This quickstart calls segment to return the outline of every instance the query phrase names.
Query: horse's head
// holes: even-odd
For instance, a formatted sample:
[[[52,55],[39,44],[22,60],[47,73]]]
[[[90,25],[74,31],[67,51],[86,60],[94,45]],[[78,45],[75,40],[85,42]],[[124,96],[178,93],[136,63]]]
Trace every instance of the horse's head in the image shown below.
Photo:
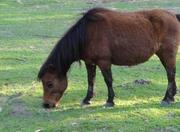
[[[43,107],[46,108],[52,108],[57,106],[58,105],[61,98],[63,94],[67,87],[67,78],[66,76],[62,76],[62,77],[57,76],[57,73],[51,69],[52,70],[47,70],[41,78],[42,83],[43,87]]]

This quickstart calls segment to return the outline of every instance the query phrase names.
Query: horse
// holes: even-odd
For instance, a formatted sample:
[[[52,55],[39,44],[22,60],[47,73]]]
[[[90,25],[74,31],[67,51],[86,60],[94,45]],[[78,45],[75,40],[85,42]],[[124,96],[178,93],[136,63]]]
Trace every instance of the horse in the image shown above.
[[[96,73],[96,67],[98,66],[102,74],[108,90],[108,97],[104,106],[107,107],[114,107],[114,97],[115,95],[112,84],[113,81],[111,69],[111,65],[128,66],[136,65],[148,61],[149,58],[155,54],[159,58],[167,73],[167,77],[168,83],[165,95],[161,102],[164,105],[168,105],[175,101],[174,97],[177,90],[175,78],[176,68],[176,57],[178,49],[178,44],[180,41],[180,15],[172,13],[161,9],[145,10],[133,12],[123,12],[102,8],[94,8],[87,11],[65,34],[57,43],[41,67],[38,74],[38,79],[42,81],[43,89],[43,108],[52,108],[58,106],[61,98],[68,85],[67,74],[72,64],[76,61],[84,61],[87,71],[87,79],[88,85],[87,94],[83,100],[81,105],[89,105],[94,93],[94,84]]]

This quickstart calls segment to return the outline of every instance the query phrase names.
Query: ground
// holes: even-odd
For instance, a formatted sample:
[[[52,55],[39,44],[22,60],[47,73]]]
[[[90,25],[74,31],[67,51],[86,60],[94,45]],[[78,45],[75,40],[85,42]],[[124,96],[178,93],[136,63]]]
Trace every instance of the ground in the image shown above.
[[[176,102],[170,106],[166,107],[161,107],[160,102],[164,95],[167,83],[166,74],[164,69],[155,55],[147,63],[132,67],[121,67],[113,66],[114,89],[116,94],[115,100],[116,106],[110,109],[102,107],[107,97],[107,89],[105,85],[99,69],[97,72],[96,85],[95,89],[96,93],[91,106],[87,107],[80,107],[80,103],[86,93],[87,86],[86,75],[86,71],[83,64],[80,68],[77,63],[73,64],[69,75],[69,85],[59,107],[51,110],[46,110],[41,107],[42,99],[42,88],[41,84],[37,79],[37,74],[41,65],[55,44],[61,37],[66,30],[81,17],[81,13],[93,7],[101,6],[124,11],[131,11],[143,9],[163,8],[180,14],[180,0],[126,0],[63,0],[7,0],[0,2],[0,120],[0,131],[7,132],[15,131],[22,132],[41,132],[53,132],[58,131],[69,132],[73,131],[78,132],[90,131],[101,132],[117,131],[122,132],[140,131],[165,132],[180,132],[180,97],[179,92],[176,96]],[[180,53],[178,53],[177,60],[177,76],[176,74],[177,85],[180,86]]]

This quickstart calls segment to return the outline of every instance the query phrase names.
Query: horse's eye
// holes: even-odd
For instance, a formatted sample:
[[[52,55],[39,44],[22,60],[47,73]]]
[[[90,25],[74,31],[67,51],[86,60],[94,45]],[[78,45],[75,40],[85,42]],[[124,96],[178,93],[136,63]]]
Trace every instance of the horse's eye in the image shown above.
[[[47,86],[48,88],[52,88],[53,86],[53,84],[52,83],[48,83]]]

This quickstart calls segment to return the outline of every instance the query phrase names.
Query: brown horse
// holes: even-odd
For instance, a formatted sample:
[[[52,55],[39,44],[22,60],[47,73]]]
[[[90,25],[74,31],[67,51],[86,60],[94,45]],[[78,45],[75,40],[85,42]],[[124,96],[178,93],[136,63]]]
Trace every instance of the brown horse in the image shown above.
[[[108,89],[108,98],[105,106],[114,106],[113,100],[115,96],[112,85],[113,78],[112,80],[111,66],[112,64],[121,66],[125,65],[130,66],[145,62],[154,54],[158,56],[161,62],[166,69],[168,82],[167,90],[161,104],[169,104],[174,101],[174,97],[176,93],[175,71],[176,63],[176,56],[178,49],[178,44],[180,40],[180,20],[179,15],[175,15],[167,11],[158,9],[159,10],[141,11],[129,13],[119,12],[101,8],[96,8],[88,11],[84,15],[76,24],[69,29],[69,30],[56,45],[47,59],[39,71],[38,78],[42,81],[44,93],[43,98],[44,102],[43,105],[45,108],[49,108],[57,106],[67,86],[67,73],[70,67],[73,62],[82,60],[86,63],[88,82],[88,87],[87,94],[82,103],[84,105],[90,104],[90,100],[93,96],[93,90],[96,71],[96,66],[98,66],[101,71]]]

